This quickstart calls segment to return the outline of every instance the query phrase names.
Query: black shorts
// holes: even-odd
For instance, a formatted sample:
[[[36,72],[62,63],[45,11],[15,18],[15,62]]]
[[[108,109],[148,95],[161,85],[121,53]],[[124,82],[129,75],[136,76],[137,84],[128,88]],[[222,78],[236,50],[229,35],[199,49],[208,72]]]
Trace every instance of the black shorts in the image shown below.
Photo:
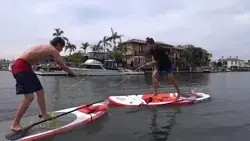
[[[157,71],[162,74],[163,73],[171,74],[173,72],[172,65],[169,65],[171,64],[166,62],[162,63],[158,62],[157,67]]]
[[[16,94],[31,94],[38,91],[43,89],[42,85],[41,85],[40,81],[37,76],[33,71],[31,67],[25,60],[21,59],[17,59],[13,65],[12,66],[12,73],[16,81]]]
[[[157,70],[158,72],[162,74],[162,73],[166,73],[169,74],[173,73],[172,67],[164,68],[158,67]]]
[[[38,91],[43,89],[42,85],[41,85],[40,81],[37,76],[33,71],[29,71],[31,72],[21,72],[14,75],[13,75],[16,80],[16,94],[30,94]]]

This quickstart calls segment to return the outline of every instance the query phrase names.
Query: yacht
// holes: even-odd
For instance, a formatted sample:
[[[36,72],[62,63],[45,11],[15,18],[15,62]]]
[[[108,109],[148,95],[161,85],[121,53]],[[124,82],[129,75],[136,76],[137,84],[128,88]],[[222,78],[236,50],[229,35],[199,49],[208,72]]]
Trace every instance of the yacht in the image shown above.
[[[102,63],[96,60],[92,59],[88,59],[87,61],[80,65],[81,66],[77,68],[71,67],[69,68],[73,71],[79,73],[82,75],[99,76],[114,76],[125,75],[127,74],[122,71],[116,70],[112,70],[106,69]]]
[[[11,72],[12,71],[12,67],[13,63],[11,63],[8,65],[8,69],[7,70]]]

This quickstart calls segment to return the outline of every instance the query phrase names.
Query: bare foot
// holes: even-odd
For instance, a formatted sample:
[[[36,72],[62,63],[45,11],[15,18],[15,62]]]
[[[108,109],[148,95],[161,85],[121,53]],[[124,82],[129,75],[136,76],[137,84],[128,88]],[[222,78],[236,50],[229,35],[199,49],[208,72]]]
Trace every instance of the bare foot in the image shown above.
[[[21,124],[14,124],[10,127],[11,131],[17,132],[16,131],[22,130],[21,129],[23,128],[19,125]]]
[[[43,119],[41,120],[45,120],[53,117],[48,113],[49,114],[47,114],[44,116],[41,115],[43,114],[39,114],[39,118]]]
[[[177,101],[179,100],[180,96],[178,96],[174,99]]]
[[[181,95],[181,93],[178,93],[178,94],[175,99],[177,101],[180,99]]]

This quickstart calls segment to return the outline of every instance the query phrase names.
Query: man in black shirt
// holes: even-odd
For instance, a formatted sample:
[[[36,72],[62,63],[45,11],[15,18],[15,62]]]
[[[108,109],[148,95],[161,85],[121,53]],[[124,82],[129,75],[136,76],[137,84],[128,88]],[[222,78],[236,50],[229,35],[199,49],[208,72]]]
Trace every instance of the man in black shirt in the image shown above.
[[[181,94],[181,93],[177,84],[173,76],[172,63],[169,57],[166,53],[163,48],[155,44],[153,38],[146,38],[146,41],[147,47],[150,47],[150,55],[152,55],[152,59],[154,63],[152,63],[154,67],[153,76],[152,74],[153,87],[155,92],[155,96],[157,94],[158,82],[158,73],[161,73],[166,72],[170,81],[174,86],[177,91],[178,95],[176,98],[177,101],[180,98]]]

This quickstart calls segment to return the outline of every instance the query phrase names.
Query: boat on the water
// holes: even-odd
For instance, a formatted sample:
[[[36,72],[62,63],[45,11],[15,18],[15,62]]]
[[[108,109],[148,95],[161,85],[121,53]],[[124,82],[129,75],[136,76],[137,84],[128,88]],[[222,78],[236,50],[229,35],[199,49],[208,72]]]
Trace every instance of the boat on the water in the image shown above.
[[[118,68],[112,69],[108,68],[103,64],[101,62],[94,59],[88,59],[87,61],[83,63],[78,67],[70,67],[70,69],[82,75],[93,76],[117,76],[132,75],[130,74],[137,75],[144,75],[144,72],[140,71],[137,71],[135,72],[132,70],[122,68]],[[43,69],[39,68],[41,69],[36,69],[34,70],[37,75],[46,76],[58,76],[67,75],[67,73],[62,70],[51,70],[51,67],[49,70],[51,71],[46,71],[49,69]],[[12,63],[10,63],[8,67],[8,71],[12,71],[11,70]]]
[[[145,73],[143,72],[133,72],[132,70],[124,69],[107,69],[101,62],[94,59],[88,59],[87,61],[82,64],[78,67],[71,67],[69,68],[76,72],[84,75],[97,76],[116,76],[129,75],[133,73],[134,75],[143,74]]]

